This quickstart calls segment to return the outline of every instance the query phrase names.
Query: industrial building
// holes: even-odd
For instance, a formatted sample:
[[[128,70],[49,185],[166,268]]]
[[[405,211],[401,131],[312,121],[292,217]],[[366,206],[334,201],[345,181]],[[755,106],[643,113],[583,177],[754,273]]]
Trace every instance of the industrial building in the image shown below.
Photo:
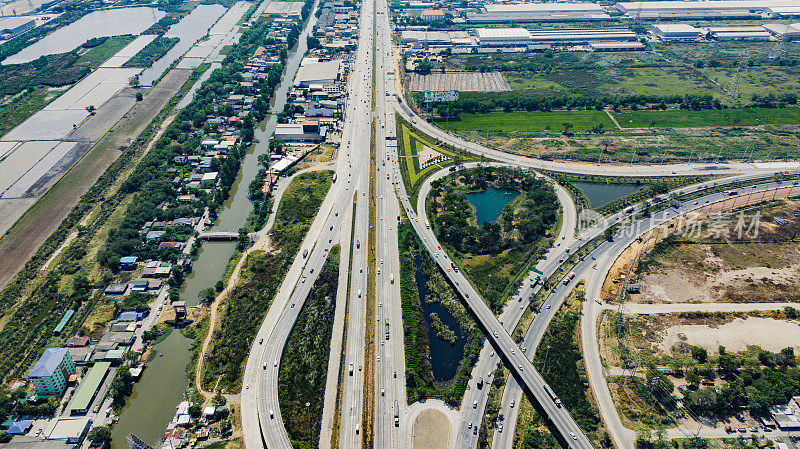
[[[705,34],[701,29],[685,24],[655,24],[650,27],[650,32],[659,39],[666,42],[674,42],[697,41],[702,39]]]
[[[424,45],[438,46],[453,45],[473,45],[472,40],[467,31],[427,31],[405,30],[401,32],[400,41],[401,45],[408,45],[414,47],[420,47]]]
[[[311,84],[331,84],[339,80],[340,68],[340,61],[321,61],[311,58],[305,58],[301,63],[295,78],[294,85],[297,87],[307,88]]]
[[[320,142],[325,140],[327,129],[325,126],[320,126],[318,121],[314,120],[307,120],[303,123],[283,124],[277,124],[275,132],[275,139],[279,139],[288,142]]]
[[[475,30],[477,40],[479,45],[486,47],[491,46],[528,46],[531,42],[531,34],[526,28],[479,28]]]
[[[704,28],[710,38],[719,41],[763,41],[770,40],[772,36],[763,26],[743,26],[741,27],[714,27]]]
[[[788,41],[800,39],[800,23],[790,24],[792,25],[778,24],[767,24],[762,27],[777,39],[780,40]]]
[[[635,42],[637,38],[636,34],[630,30],[625,28],[581,29],[560,29],[560,28],[530,31],[523,28],[479,28],[475,30],[478,44],[483,47],[498,47],[543,46],[586,45],[591,43],[608,42]]]
[[[615,7],[629,17],[648,19],[718,19],[741,18],[769,18],[781,15],[778,11],[790,13],[798,7],[797,0],[714,0],[710,1],[653,1],[621,2]]]
[[[12,16],[10,17],[0,17],[0,39],[7,40],[36,27],[36,22],[33,18],[26,16]]]
[[[66,348],[48,348],[33,367],[28,377],[31,381],[38,395],[45,396],[61,395],[66,388],[68,379],[71,374],[75,374],[76,370],[75,363]]]
[[[485,5],[485,12],[467,14],[467,21],[480,23],[505,22],[511,22],[556,21],[560,22],[573,21],[585,21],[606,20],[610,18],[602,6],[595,3],[583,2],[551,2],[547,3],[492,4]]]

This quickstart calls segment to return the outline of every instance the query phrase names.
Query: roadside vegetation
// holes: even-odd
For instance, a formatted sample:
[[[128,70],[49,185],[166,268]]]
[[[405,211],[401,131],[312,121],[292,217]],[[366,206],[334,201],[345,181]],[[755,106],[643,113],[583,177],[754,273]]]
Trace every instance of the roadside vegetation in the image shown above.
[[[519,407],[512,447],[515,449],[558,449],[561,447],[557,440],[550,432],[545,419],[533,405],[526,390],[518,406]],[[612,447],[610,445],[602,447]]]
[[[303,448],[311,448],[317,446],[319,424],[321,420],[322,407],[328,362],[331,336],[338,283],[340,248],[338,245],[332,248],[304,305],[290,334],[282,354],[278,381],[279,401],[286,428],[294,447]]]
[[[160,36],[158,36],[141,50],[122,65],[122,67],[138,67],[147,68],[163,56],[181,40],[178,38],[171,38]]]
[[[273,229],[270,234],[273,251],[267,253],[259,251],[250,253],[241,274],[241,281],[222,308],[221,323],[217,329],[218,335],[204,365],[201,382],[204,388],[222,390],[231,392],[240,390],[243,367],[254,336],[283,278],[284,273],[292,263],[309,228],[331,184],[331,171],[305,173],[296,177],[285,192],[278,209]]]
[[[439,240],[476,289],[482,293],[490,308],[497,314],[506,300],[517,287],[529,265],[540,257],[549,247],[555,234],[558,217],[559,203],[554,191],[545,180],[537,178],[533,173],[516,168],[499,168],[482,167],[474,169],[462,170],[434,182],[427,203],[427,213]],[[521,194],[505,207],[497,220],[477,226],[474,209],[462,193],[483,191],[490,188],[518,190]]]

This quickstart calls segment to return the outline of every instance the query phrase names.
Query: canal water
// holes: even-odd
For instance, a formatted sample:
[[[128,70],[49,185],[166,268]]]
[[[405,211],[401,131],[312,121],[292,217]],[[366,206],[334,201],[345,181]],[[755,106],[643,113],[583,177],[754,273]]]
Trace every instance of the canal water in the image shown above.
[[[222,15],[227,9],[221,5],[217,4],[200,4],[193,11],[171,26],[163,36],[170,38],[180,38],[179,42],[173,46],[170,50],[141,73],[139,78],[141,86],[149,86],[164,73],[167,68],[179,57],[188,51],[199,39],[207,34],[209,29]]]
[[[28,62],[35,60],[42,56],[67,52],[75,49],[90,39],[94,38],[129,34],[138,35],[165,16],[165,12],[155,8],[145,7],[124,8],[101,10],[89,13],[80,19],[55,31],[17,53],[3,60],[1,64],[16,64]]]
[[[182,400],[187,384],[186,369],[191,359],[190,347],[192,342],[178,331],[174,331],[164,340],[153,348],[159,354],[149,363],[141,381],[134,386],[134,391],[112,432],[112,449],[127,449],[126,435],[133,433],[153,447],[160,447],[162,435],[175,412],[177,405]],[[259,170],[258,155],[267,153],[269,137],[274,131],[277,121],[276,115],[270,115],[255,132],[255,137],[258,141],[244,159],[237,179],[230,191],[230,196],[220,211],[213,230],[237,230],[244,225],[253,206],[247,196],[249,183]],[[197,304],[199,291],[212,286],[222,278],[226,266],[236,246],[235,242],[205,242],[180,293],[181,298],[190,306]],[[294,76],[307,49],[307,38],[316,20],[312,12],[294,50],[290,52],[283,78],[275,92],[271,109],[282,110],[289,90],[293,83]]]
[[[466,341],[460,327],[452,315],[438,302],[428,304],[425,300],[428,294],[427,287],[428,279],[421,270],[422,258],[418,255],[413,258],[415,270],[415,279],[418,291],[423,317],[426,323],[431,367],[434,380],[440,382],[452,380],[455,376],[463,356],[463,352]],[[444,324],[454,331],[457,340],[452,344],[438,338],[435,331],[431,325],[430,313],[436,313]]]
[[[571,182],[578,189],[588,198],[590,207],[595,208],[599,208],[612,201],[648,187],[645,185],[619,184],[594,183],[582,182]]]
[[[497,189],[493,187],[488,187],[484,192],[473,192],[464,194],[468,201],[475,207],[476,211],[477,225],[480,226],[486,222],[491,222],[497,220],[502,212],[503,208],[512,201],[519,195],[519,191],[508,189]]]

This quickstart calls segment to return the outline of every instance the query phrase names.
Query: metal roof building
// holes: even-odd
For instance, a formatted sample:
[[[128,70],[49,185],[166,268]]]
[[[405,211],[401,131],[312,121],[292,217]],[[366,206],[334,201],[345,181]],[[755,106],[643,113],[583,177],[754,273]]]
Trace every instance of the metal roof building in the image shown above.
[[[479,28],[475,30],[479,45],[484,46],[499,46],[528,45],[531,41],[531,34],[527,29],[521,28]]]
[[[538,21],[573,21],[596,20],[605,20],[610,18],[603,7],[595,3],[585,2],[550,2],[544,3],[496,4],[485,5],[486,12],[478,13],[471,13],[467,15],[467,21],[473,22]]]
[[[110,366],[110,362],[97,362],[92,368],[82,381],[70,404],[70,412],[73,414],[81,414],[87,412],[100,386],[108,373]]]
[[[664,41],[693,41],[701,39],[704,35],[704,33],[701,29],[685,24],[655,24],[650,27],[651,33]]]
[[[773,13],[771,8],[794,7],[798,6],[797,0],[723,0],[701,1],[652,1],[622,2],[617,4],[616,8],[630,17],[662,19],[700,18],[715,19],[741,17],[741,18],[772,17]]]
[[[777,38],[781,40],[793,40],[800,39],[800,23],[796,24],[787,25],[783,24],[767,24],[762,27],[768,31],[768,32]]]

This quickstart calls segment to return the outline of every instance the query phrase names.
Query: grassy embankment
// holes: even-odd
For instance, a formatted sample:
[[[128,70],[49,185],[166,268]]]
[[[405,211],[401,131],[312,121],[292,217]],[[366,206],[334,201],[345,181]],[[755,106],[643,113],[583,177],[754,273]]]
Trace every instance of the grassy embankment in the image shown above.
[[[291,264],[331,184],[331,171],[308,172],[296,177],[285,191],[278,209],[273,229],[270,233],[275,251],[270,253],[254,252],[249,255],[242,272],[243,281],[223,307],[219,336],[215,341],[204,367],[202,385],[206,388],[213,388],[219,379],[218,388],[237,392],[241,386],[241,376],[251,342],[286,271]]]
[[[340,246],[332,247],[309,296],[303,306],[288,339],[281,358],[278,382],[279,388],[279,401],[286,428],[294,447],[303,448],[316,447],[318,437],[316,433],[321,416],[330,344],[338,281]]]

